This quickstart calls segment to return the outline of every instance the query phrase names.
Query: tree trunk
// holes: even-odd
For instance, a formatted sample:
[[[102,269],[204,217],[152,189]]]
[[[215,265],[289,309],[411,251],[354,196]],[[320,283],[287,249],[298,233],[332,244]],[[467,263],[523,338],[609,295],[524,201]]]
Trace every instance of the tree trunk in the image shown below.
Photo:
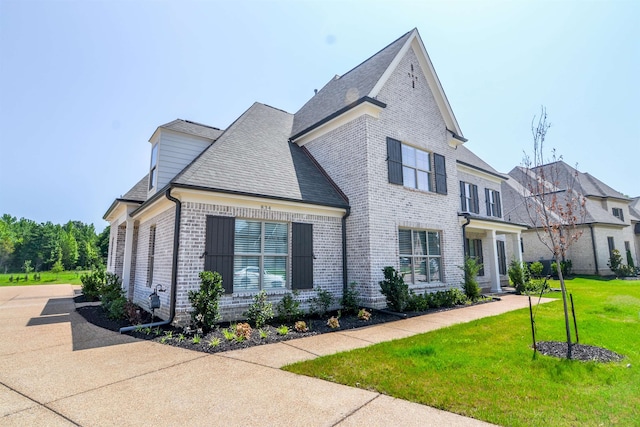
[[[565,321],[565,325],[567,340],[567,358],[570,359],[572,358],[572,352],[571,333],[567,300],[567,294],[564,279],[562,272],[560,260],[556,254],[555,258],[559,281],[560,281],[563,302]]]

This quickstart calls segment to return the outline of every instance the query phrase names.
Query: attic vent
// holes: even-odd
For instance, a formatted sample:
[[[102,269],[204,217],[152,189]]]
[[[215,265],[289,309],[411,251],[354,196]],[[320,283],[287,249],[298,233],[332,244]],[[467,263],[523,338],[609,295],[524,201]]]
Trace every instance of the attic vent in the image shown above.
[[[317,95],[318,91],[318,89],[314,89],[314,95]]]

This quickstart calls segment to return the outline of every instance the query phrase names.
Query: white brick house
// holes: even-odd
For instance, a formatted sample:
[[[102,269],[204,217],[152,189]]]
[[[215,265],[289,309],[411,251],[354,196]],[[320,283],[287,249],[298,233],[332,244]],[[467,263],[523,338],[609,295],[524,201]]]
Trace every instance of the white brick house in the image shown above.
[[[634,263],[638,265],[638,259],[640,228],[640,213],[634,206],[635,201],[620,193],[588,173],[581,172],[561,161],[530,169],[528,173],[523,167],[516,167],[509,174],[512,179],[502,183],[506,215],[517,221],[531,225],[528,229],[522,233],[523,245],[523,257],[525,261],[551,260],[553,254],[538,238],[536,229],[540,230],[530,218],[526,210],[523,194],[527,194],[528,177],[543,180],[547,188],[560,195],[558,200],[564,200],[562,195],[569,191],[584,198],[585,202],[583,215],[578,215],[577,231],[582,235],[569,249],[565,259],[571,260],[573,273],[605,276],[615,274],[607,267],[613,249],[619,250],[626,265],[628,251]],[[549,176],[554,176],[555,182],[550,182]]]
[[[160,295],[164,303],[160,315],[182,323],[189,317],[188,291],[199,287],[198,273],[206,269],[221,272],[226,292],[221,305],[226,320],[239,317],[258,290],[265,289],[274,303],[291,289],[299,289],[303,300],[314,296],[319,288],[331,291],[338,299],[349,282],[356,282],[364,306],[385,306],[379,290],[383,266],[393,266],[402,272],[413,290],[437,290],[461,285],[464,253],[481,258],[484,268],[481,284],[497,292],[505,279],[507,258],[520,258],[520,234],[525,227],[502,219],[500,185],[506,178],[463,146],[464,138],[417,31],[413,29],[341,77],[334,77],[294,115],[256,102],[225,131],[180,119],[160,127],[153,133],[149,174],[109,208],[104,218],[111,223],[109,270],[120,275],[131,299],[143,306],[156,283],[172,290]]]

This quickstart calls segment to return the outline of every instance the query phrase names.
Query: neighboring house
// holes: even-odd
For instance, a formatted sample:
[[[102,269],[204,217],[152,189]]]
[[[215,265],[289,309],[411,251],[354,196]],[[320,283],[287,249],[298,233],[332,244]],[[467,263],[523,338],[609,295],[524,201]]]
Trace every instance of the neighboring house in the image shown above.
[[[198,273],[206,269],[222,273],[225,294],[220,303],[225,320],[240,317],[259,290],[266,290],[271,301],[278,301],[289,290],[298,290],[305,305],[320,289],[330,291],[338,301],[347,285],[355,281],[363,306],[383,307],[386,303],[378,288],[384,266],[395,266],[415,291],[444,289],[461,285],[464,252],[483,260],[482,285],[497,292],[505,279],[507,259],[520,259],[520,234],[526,227],[504,221],[500,190],[505,178],[463,146],[464,138],[417,31],[413,29],[341,77],[334,77],[294,115],[257,102],[224,131],[181,119],[159,127],[152,136],[149,174],[121,198],[115,200],[104,217],[111,225],[108,269],[121,276],[130,299],[145,307],[148,296],[158,283],[172,291],[161,294],[163,304],[159,316],[180,322],[187,321],[190,308],[187,292],[199,288]]]
[[[632,199],[629,207],[631,224],[633,229],[634,235],[634,241],[636,257],[635,262],[635,266],[638,267],[640,266],[640,197],[636,197]]]
[[[561,161],[530,169],[529,174],[535,179],[551,176],[552,172],[558,177],[556,182],[544,182],[548,189],[558,194],[561,201],[568,190],[573,192],[576,197],[585,197],[584,216],[578,214],[577,231],[581,232],[580,238],[570,248],[566,256],[572,263],[573,273],[580,274],[613,275],[608,265],[612,249],[618,249],[627,264],[626,252],[630,250],[635,266],[638,262],[638,237],[640,216],[633,204],[637,202],[623,195],[588,173],[581,172]],[[530,229],[522,233],[523,245],[523,259],[528,262],[552,259],[551,251],[539,241],[534,224],[529,218],[526,208],[524,195],[529,193],[526,185],[527,170],[522,167],[516,167],[509,174],[512,179],[503,182],[502,187],[505,206],[505,217],[530,225]]]

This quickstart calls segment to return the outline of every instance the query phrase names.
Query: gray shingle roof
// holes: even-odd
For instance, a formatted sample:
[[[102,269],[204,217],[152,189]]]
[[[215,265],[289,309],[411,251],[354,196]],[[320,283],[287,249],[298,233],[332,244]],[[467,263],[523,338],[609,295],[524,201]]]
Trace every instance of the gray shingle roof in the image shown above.
[[[604,208],[600,202],[589,197],[617,198],[624,200],[629,200],[628,198],[587,173],[580,172],[562,161],[558,161],[532,169],[532,172],[544,172],[548,181],[553,174],[557,176],[557,182],[549,184],[548,191],[558,191],[560,195],[570,189],[586,198],[585,205],[585,216],[582,223],[587,224],[597,223],[618,225],[622,226],[626,224]],[[526,179],[525,168],[517,167],[508,173],[512,180],[503,185],[503,199],[506,204],[504,211],[506,216],[510,213],[519,220],[526,219],[530,224],[522,199],[523,190],[520,184],[525,185]]]
[[[207,149],[190,165],[173,180],[172,184],[243,194],[298,201],[323,205],[346,207],[348,203],[330,181],[314,163],[304,149],[289,141],[293,122],[293,115],[263,104],[255,103],[244,113]]]
[[[508,179],[508,177],[501,173],[496,170],[466,147],[463,145],[459,145],[456,149],[456,153],[458,162],[466,164],[471,166],[475,168],[489,173],[495,175]]]
[[[148,173],[126,193],[120,199],[131,201],[138,201],[143,202],[147,199],[148,185]]]
[[[178,119],[158,127],[185,133],[210,139],[215,140],[224,132],[217,128],[186,120]]]
[[[413,29],[371,57],[342,76],[337,76],[332,79],[314,96],[295,113],[291,135],[295,135],[305,130],[325,118],[363,97],[368,96],[407,40],[411,34]]]

